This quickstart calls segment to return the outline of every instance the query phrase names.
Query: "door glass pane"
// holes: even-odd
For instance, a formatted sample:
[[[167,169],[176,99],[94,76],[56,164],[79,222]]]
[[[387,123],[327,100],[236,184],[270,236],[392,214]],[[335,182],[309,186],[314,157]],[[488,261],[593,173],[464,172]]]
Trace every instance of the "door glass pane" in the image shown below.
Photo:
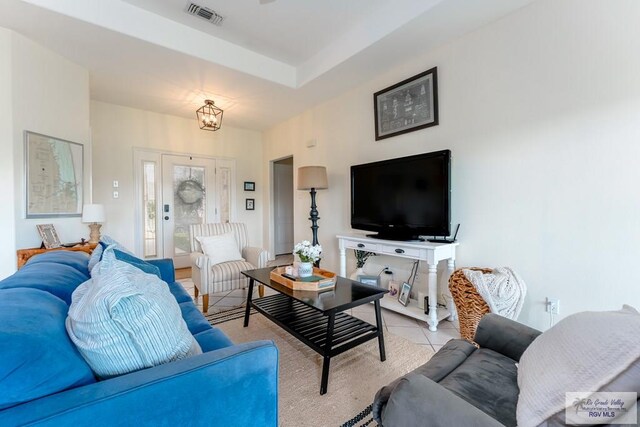
[[[225,223],[230,222],[230,213],[231,185],[230,179],[231,177],[231,172],[229,168],[218,168],[219,173],[217,178],[220,180],[220,188],[219,192],[220,202],[220,222]]]
[[[155,170],[156,166],[155,162],[144,161],[143,164],[143,225],[144,232],[143,241],[144,258],[157,257],[157,243],[156,202],[156,189]]]
[[[189,225],[204,223],[206,218],[205,187],[205,167],[183,166],[173,166],[173,173],[174,201],[174,255],[190,253],[189,232]]]

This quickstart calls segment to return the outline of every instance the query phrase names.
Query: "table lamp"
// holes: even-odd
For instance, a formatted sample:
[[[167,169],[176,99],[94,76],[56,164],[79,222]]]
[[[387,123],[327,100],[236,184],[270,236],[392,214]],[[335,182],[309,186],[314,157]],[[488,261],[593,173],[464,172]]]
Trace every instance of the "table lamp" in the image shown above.
[[[90,237],[89,244],[98,244],[100,239],[100,233],[101,223],[105,222],[105,212],[103,204],[86,204],[83,206],[82,221],[84,223],[89,223],[90,233]]]
[[[326,167],[322,166],[306,166],[298,168],[297,190],[310,190],[311,200],[310,220],[313,222],[311,227],[313,235],[312,245],[318,245],[317,231],[319,227],[317,223],[319,219],[316,203],[316,190],[328,188],[328,183]]]

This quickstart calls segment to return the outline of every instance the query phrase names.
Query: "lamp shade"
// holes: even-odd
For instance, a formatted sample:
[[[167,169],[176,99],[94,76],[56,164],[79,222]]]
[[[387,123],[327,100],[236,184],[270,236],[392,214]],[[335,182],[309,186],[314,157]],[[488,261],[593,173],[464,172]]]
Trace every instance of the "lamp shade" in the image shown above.
[[[323,189],[328,189],[328,183],[326,167],[322,166],[306,166],[298,168],[298,175],[297,188],[298,190]]]
[[[105,222],[105,212],[103,204],[86,204],[83,206],[82,221],[84,223],[101,223]]]

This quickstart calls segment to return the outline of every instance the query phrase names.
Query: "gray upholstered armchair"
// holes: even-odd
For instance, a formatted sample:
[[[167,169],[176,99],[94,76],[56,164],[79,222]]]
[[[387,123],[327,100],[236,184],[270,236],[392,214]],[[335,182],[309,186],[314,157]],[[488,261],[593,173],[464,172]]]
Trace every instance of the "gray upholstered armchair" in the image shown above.
[[[519,426],[553,427],[576,423],[567,417],[577,417],[582,425],[633,424],[640,416],[638,397],[640,393],[640,344],[637,339],[637,332],[640,328],[640,313],[631,307],[625,305],[622,310],[597,312],[593,311],[571,314],[543,333],[512,320],[490,313],[482,317],[474,337],[477,347],[467,340],[452,339],[425,364],[379,390],[373,405],[373,417],[381,426],[390,427],[425,425],[433,427],[482,426],[492,427]],[[593,392],[613,393],[613,399],[627,399],[619,409],[594,413],[604,414],[602,418],[589,419],[590,410],[574,408],[567,404],[567,392],[571,391],[587,392],[586,396]]]
[[[209,295],[218,292],[235,290],[248,287],[248,279],[241,274],[242,271],[266,267],[270,256],[269,252],[261,248],[248,246],[248,237],[246,225],[242,223],[211,223],[207,224],[190,225],[190,238],[191,252],[192,276],[195,287],[195,298],[201,292],[203,300],[203,312],[208,312]],[[221,235],[232,231],[243,259],[212,264],[210,258],[205,255],[197,237]],[[259,290],[261,297],[264,291],[263,286],[259,286]]]
[[[515,364],[530,344],[542,332],[495,314],[487,314],[481,320],[474,338],[480,348],[463,339],[451,340],[443,347],[425,364],[381,389],[377,394],[373,406],[373,417],[381,426],[390,427],[425,425],[440,427],[468,426],[516,426],[516,406],[518,398],[517,369]]]

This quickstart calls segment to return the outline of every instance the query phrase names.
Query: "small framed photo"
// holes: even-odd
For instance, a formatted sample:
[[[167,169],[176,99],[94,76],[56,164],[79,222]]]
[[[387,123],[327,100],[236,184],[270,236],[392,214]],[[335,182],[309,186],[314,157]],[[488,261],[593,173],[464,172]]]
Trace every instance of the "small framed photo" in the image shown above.
[[[44,247],[48,249],[58,248],[62,246],[56,231],[53,224],[38,224],[37,227],[38,231],[43,243]]]
[[[255,182],[244,182],[244,191],[255,191]]]
[[[389,281],[388,289],[389,291],[389,296],[393,297],[397,297],[399,293],[399,283],[395,281],[391,280],[392,281]]]
[[[398,300],[403,306],[407,306],[409,302],[410,293],[412,286],[410,283],[404,282],[401,287],[400,292],[398,299]]]
[[[380,287],[380,278],[379,276],[367,275],[358,275],[358,281],[364,284]]]
[[[246,199],[245,204],[246,211],[247,210],[255,210],[255,199],[251,199]]]

